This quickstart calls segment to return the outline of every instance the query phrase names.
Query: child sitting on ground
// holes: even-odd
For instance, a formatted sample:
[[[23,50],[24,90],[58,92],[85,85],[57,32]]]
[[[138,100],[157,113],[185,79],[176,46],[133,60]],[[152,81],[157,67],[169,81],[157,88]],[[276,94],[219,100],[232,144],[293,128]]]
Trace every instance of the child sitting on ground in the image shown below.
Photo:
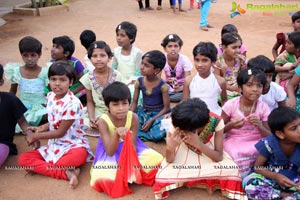
[[[262,139],[257,143],[256,142],[255,147],[259,153],[254,165],[254,173],[253,173],[243,179],[243,186],[249,199],[288,199],[293,200],[300,199],[300,173],[299,175],[300,167],[300,161],[299,157],[300,151],[300,140],[299,136],[300,114],[292,108],[284,107],[278,107],[272,111],[268,118],[268,124],[273,134],[272,135]]]
[[[80,100],[85,106],[86,102],[86,96],[85,92],[84,87],[80,84],[79,79],[83,76],[84,72],[84,67],[80,61],[76,58],[72,56],[75,50],[75,46],[74,42],[70,37],[66,36],[62,36],[58,37],[54,37],[52,41],[53,45],[51,51],[51,56],[52,60],[50,61],[49,65],[56,61],[61,61],[61,60],[70,62],[75,69],[76,73],[76,78],[73,83],[73,84],[70,89]]]
[[[168,191],[185,186],[206,188],[210,193],[217,189],[221,189],[222,195],[232,199],[247,199],[241,185],[238,167],[228,155],[223,150],[223,135],[224,123],[221,117],[212,112],[210,112],[205,103],[198,98],[192,98],[181,102],[173,108],[171,115],[173,125],[167,134],[166,143],[166,157],[163,161],[156,176],[156,181],[153,187],[156,199],[165,199],[168,195]],[[226,168],[230,166],[230,169]]]
[[[272,78],[275,71],[275,68],[273,63],[270,59],[265,56],[261,55],[259,55],[254,58],[250,59],[248,63],[247,64],[247,68],[249,69],[256,68],[262,70],[265,74],[266,79],[266,83],[263,89],[262,95],[260,96],[259,100],[263,101],[263,102],[267,103],[271,111],[279,106],[285,106],[286,104],[285,102],[287,97],[286,93],[282,87],[276,83],[272,81]]]
[[[240,95],[240,91],[239,91],[236,79],[239,71],[246,68],[246,60],[245,56],[241,54],[241,50],[242,40],[240,36],[236,33],[232,32],[234,33],[226,33],[222,35],[222,49],[223,53],[219,57],[218,55],[218,60],[214,69],[214,73],[215,73],[225,78],[226,82],[227,94],[227,98],[230,99],[232,98]]]
[[[39,148],[39,149],[26,152],[21,154],[18,159],[19,165],[29,171],[59,179],[69,180],[70,187],[75,188],[78,184],[78,178],[80,171],[79,167],[87,161],[91,161],[93,157],[87,138],[84,137],[83,126],[83,113],[82,109],[83,107],[79,100],[69,89],[69,88],[76,79],[76,72],[72,65],[66,61],[57,61],[50,66],[48,76],[50,83],[51,92],[48,93],[47,98],[48,123],[37,127],[30,127],[27,129],[33,131],[33,133],[26,136],[27,143],[30,145],[41,139],[48,139],[48,144]]]
[[[128,188],[128,183],[144,184],[150,186],[154,183],[155,176],[158,168],[163,158],[160,154],[146,146],[137,136],[138,126],[138,116],[129,110],[131,99],[130,91],[124,83],[119,82],[115,82],[105,87],[102,93],[105,104],[108,108],[108,112],[102,115],[98,122],[98,125],[101,136],[98,141],[94,163],[91,170],[91,179],[90,183],[93,188],[99,192],[104,192],[111,197],[120,197],[133,192]]]
[[[143,54],[141,50],[134,45],[135,39],[136,39],[137,29],[136,25],[130,22],[124,21],[117,26],[115,30],[116,34],[116,39],[119,47],[115,48],[113,52],[112,63],[111,65],[113,69],[118,70],[122,74],[123,78],[123,82],[127,84],[130,90],[133,98],[134,88],[134,84],[137,79],[140,75],[140,67],[142,60],[142,56]],[[139,99],[140,103],[143,100]]]
[[[144,77],[139,77],[135,84],[135,90],[133,100],[131,107],[132,111],[137,113],[139,118],[139,125],[138,136],[141,140],[146,141],[152,141],[156,142],[164,139],[166,135],[165,129],[160,130],[160,125],[161,121],[166,113],[170,111],[170,102],[168,93],[169,87],[162,79],[157,76],[165,66],[166,60],[165,55],[161,52],[157,50],[152,50],[143,55],[142,59],[141,70],[141,75]],[[143,99],[143,107],[137,107],[140,91],[142,91]]]
[[[274,63],[275,65],[275,70],[277,73],[276,82],[284,88],[287,93],[287,87],[289,80],[293,77],[294,73],[294,69],[299,65],[300,59],[299,61],[300,53],[300,31],[296,31],[289,34],[287,39],[286,42],[286,46],[285,51],[282,52],[276,59]]]
[[[31,131],[26,131],[29,126],[24,116],[27,109],[24,105],[16,96],[6,92],[0,92],[0,125],[1,129],[0,138],[0,169],[4,163],[9,155],[17,155],[18,153],[16,146],[13,142],[15,131],[16,123],[20,126],[24,134],[27,134]],[[4,85],[3,72],[3,67],[0,63],[0,86]],[[39,147],[39,140],[34,144],[35,149]]]
[[[237,35],[238,31],[238,30],[236,26],[232,24],[227,24],[223,26],[221,32],[221,39],[222,37],[225,33],[236,33]],[[246,50],[246,45],[243,43],[242,42],[240,49],[240,53],[246,57],[247,49]],[[223,53],[222,44],[218,44],[220,45],[217,48],[218,52],[218,56],[222,55]]]
[[[223,105],[227,101],[226,90],[226,84],[224,78],[214,74],[212,71],[212,67],[215,63],[217,58],[217,50],[214,44],[210,42],[201,42],[195,46],[193,50],[194,62],[195,67],[197,71],[197,74],[193,76],[189,76],[184,83],[184,86],[182,98],[184,100],[188,98],[192,98],[196,97],[199,98],[206,103],[210,111],[220,115],[222,111],[220,106],[218,103],[218,98],[220,94],[221,100]]]
[[[89,48],[92,43],[96,41],[96,37],[95,33],[91,30],[84,30],[80,35],[80,41],[83,47],[84,46],[86,50],[87,52]],[[85,65],[85,69],[89,71],[93,71],[95,67],[93,65],[88,57],[87,53],[86,52],[84,59]]]
[[[5,67],[5,75],[7,80],[11,83],[10,92],[15,95],[18,93],[20,99],[27,109],[26,113],[24,115],[30,126],[37,126],[47,120],[47,113],[45,105],[46,103],[46,98],[44,90],[48,85],[48,68],[43,68],[38,65],[38,61],[42,53],[42,45],[40,41],[30,36],[26,36],[20,40],[19,44],[19,48],[24,64],[14,63],[8,63]],[[18,125],[16,128],[16,133],[19,133],[21,130]]]
[[[271,134],[267,124],[267,118],[270,112],[267,104],[259,100],[261,94],[266,83],[265,73],[260,70],[255,68],[253,69],[245,69],[239,72],[237,79],[238,85],[243,95],[228,100],[222,107],[222,117],[224,120],[225,125],[224,132],[226,135],[223,143],[224,149],[232,158],[239,167],[241,176],[243,178],[249,174],[258,153],[254,148],[254,144],[262,138]]]
[[[285,33],[281,32],[276,34],[276,42],[273,47],[272,50],[272,54],[275,61],[279,54],[281,54],[286,48],[286,41],[290,32]],[[293,31],[300,31],[300,11],[297,11],[291,16]],[[281,48],[278,54],[278,49],[281,47]]]
[[[187,56],[180,54],[181,46],[182,48],[183,43],[182,39],[176,34],[168,34],[163,40],[161,44],[163,47],[166,53],[166,64],[163,71],[165,76],[166,81],[169,86],[169,91],[170,101],[173,102],[179,102],[182,98],[182,94],[184,82],[186,78],[190,75],[191,75],[191,71],[193,66],[190,60]]]
[[[104,103],[103,99],[102,94],[103,89],[113,82],[122,80],[122,75],[118,71],[113,69],[109,67],[109,62],[113,55],[110,48],[108,44],[103,41],[97,41],[92,43],[88,50],[88,57],[91,61],[95,68],[92,72],[91,70],[80,79],[81,84],[86,88],[87,102],[87,115],[84,116],[85,132],[86,130],[87,135],[92,136],[98,137],[99,135],[97,121],[101,115],[107,112],[107,108]]]

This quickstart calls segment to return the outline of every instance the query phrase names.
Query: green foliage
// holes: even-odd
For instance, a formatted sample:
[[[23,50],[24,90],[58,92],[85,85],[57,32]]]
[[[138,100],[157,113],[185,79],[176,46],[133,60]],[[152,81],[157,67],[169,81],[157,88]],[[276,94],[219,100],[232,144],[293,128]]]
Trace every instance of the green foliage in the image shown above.
[[[31,0],[32,4],[32,7],[35,8],[45,7],[59,5],[68,5],[69,1],[70,0]]]

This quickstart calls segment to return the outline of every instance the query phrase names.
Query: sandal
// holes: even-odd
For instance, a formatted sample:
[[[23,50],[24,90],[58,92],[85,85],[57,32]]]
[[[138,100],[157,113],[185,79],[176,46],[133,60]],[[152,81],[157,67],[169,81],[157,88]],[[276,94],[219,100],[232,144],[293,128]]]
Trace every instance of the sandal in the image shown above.
[[[87,127],[84,129],[85,133],[86,136],[95,137],[100,137],[100,133],[97,129],[89,128],[91,127]]]

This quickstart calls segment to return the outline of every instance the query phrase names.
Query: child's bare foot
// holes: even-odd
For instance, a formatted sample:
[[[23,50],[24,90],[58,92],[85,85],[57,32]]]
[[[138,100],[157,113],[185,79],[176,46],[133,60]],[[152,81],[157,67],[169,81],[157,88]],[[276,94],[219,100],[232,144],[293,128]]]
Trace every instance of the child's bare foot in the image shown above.
[[[145,9],[147,10],[153,10],[155,9],[150,6]]]
[[[162,7],[161,6],[157,6],[156,10],[157,9],[158,10],[162,10]]]
[[[146,11],[146,9],[144,8],[140,8],[140,11]]]
[[[76,188],[77,184],[78,186],[79,180],[78,182],[78,177],[80,173],[80,169],[78,168],[74,169],[70,169],[66,170],[66,174],[68,178],[70,187],[73,189]]]
[[[185,12],[187,11],[183,9],[179,9],[179,12]]]

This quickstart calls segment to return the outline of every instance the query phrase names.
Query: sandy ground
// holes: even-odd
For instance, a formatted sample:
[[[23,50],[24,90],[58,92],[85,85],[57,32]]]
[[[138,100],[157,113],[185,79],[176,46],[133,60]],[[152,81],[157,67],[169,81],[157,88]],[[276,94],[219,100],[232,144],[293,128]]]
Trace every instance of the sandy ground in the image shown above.
[[[5,64],[11,61],[22,61],[18,51],[18,42],[24,35],[31,35],[39,39],[43,44],[43,54],[40,60],[42,66],[49,60],[53,37],[69,34],[76,44],[75,56],[83,60],[85,49],[80,45],[79,36],[84,29],[92,29],[97,35],[97,39],[106,41],[112,48],[116,47],[115,30],[116,25],[122,21],[130,21],[136,24],[138,28],[138,33],[135,45],[145,52],[154,49],[163,50],[160,44],[163,38],[170,33],[176,33],[183,39],[184,43],[181,53],[192,58],[192,48],[200,41],[211,41],[216,44],[220,44],[220,31],[222,26],[227,23],[232,23],[236,25],[248,49],[247,55],[248,59],[261,53],[272,59],[271,49],[275,41],[275,33],[280,32],[286,32],[291,30],[291,21],[288,12],[280,11],[276,13],[272,11],[266,14],[273,16],[266,16],[260,11],[253,11],[247,10],[246,14],[230,19],[230,12],[233,0],[218,0],[218,3],[212,5],[209,16],[209,23],[216,27],[208,32],[199,31],[199,10],[195,9],[185,13],[173,14],[169,6],[169,1],[163,0],[163,10],[157,11],[140,12],[137,3],[133,0],[72,0],[70,5],[69,12],[61,12],[54,15],[38,17],[22,16],[10,14],[3,17],[8,23],[0,28],[0,63]],[[79,187],[72,191],[68,186],[68,182],[38,175],[31,176],[22,170],[10,170],[6,167],[17,166],[17,156],[10,156],[0,171],[0,199],[6,200],[51,199],[110,199],[105,194],[94,191],[89,185],[90,176],[89,171],[91,164],[86,164],[81,168],[80,181]],[[182,188],[171,192],[169,199],[224,199],[219,192],[209,194],[203,190],[194,188],[190,189]],[[152,188],[138,185],[132,185],[133,194],[124,197],[119,199],[154,199]],[[250,1],[241,1],[241,5],[244,9],[247,3],[258,4],[295,4],[299,1],[267,0],[252,0]],[[16,136],[15,140],[20,153],[28,150],[23,136]],[[149,143],[153,148],[164,154],[164,145]],[[97,139],[89,138],[92,149],[95,151]],[[10,85],[6,82],[0,91],[7,91]],[[183,6],[186,10],[189,6],[189,1],[185,0]],[[151,1],[151,6],[156,7],[156,1]]]

